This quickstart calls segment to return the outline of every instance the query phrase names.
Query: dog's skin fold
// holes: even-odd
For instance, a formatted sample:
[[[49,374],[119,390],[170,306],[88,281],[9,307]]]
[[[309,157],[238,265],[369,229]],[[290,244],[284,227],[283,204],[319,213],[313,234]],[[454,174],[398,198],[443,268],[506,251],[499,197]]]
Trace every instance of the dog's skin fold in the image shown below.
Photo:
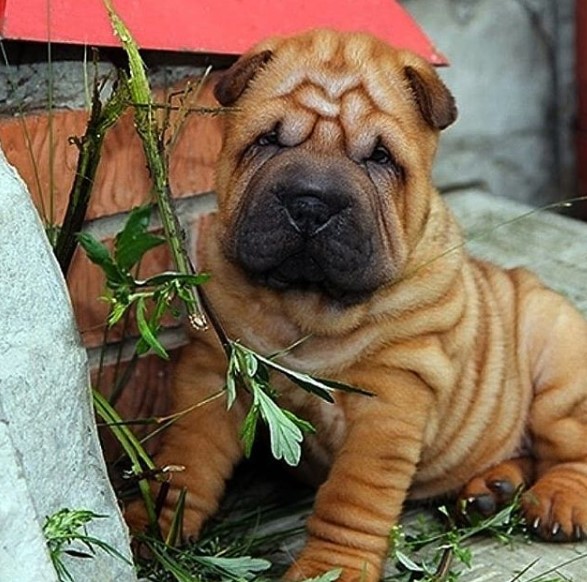
[[[370,390],[375,397],[336,392],[334,406],[308,395],[279,375],[272,378],[281,405],[314,424],[318,434],[307,438],[300,474],[320,486],[308,527],[308,542],[284,578],[297,581],[342,566],[342,581],[379,581],[387,550],[389,530],[398,520],[405,500],[456,494],[484,514],[498,509],[521,484],[529,488],[522,501],[526,518],[544,540],[579,540],[587,531],[587,322],[565,299],[544,287],[530,272],[520,269],[506,271],[466,255],[457,223],[430,181],[439,132],[456,120],[454,100],[431,66],[409,52],[397,50],[368,35],[319,30],[288,39],[269,39],[251,50],[223,75],[215,91],[220,103],[234,108],[226,115],[225,139],[217,170],[218,213],[207,234],[199,264],[212,278],[204,289],[230,336],[263,354],[277,353],[306,335],[311,336],[281,360],[288,367]],[[238,434],[250,402],[243,393],[230,411],[218,399],[182,418],[167,433],[156,463],[186,465],[185,472],[174,475],[161,523],[167,528],[179,490],[188,487],[185,518],[186,535],[197,535],[205,520],[216,511],[228,478],[244,453]],[[220,390],[224,384],[227,361],[212,331],[198,333],[184,350],[176,374],[173,396],[176,410],[182,410]],[[141,524],[140,505],[134,504],[126,512],[131,524]]]

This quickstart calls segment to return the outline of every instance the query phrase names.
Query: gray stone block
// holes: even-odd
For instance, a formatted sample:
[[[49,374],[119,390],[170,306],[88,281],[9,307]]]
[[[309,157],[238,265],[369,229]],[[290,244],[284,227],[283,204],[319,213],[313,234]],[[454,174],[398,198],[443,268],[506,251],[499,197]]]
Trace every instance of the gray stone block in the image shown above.
[[[568,17],[574,3],[568,0],[401,0],[404,5],[450,61],[451,66],[439,72],[455,95],[459,109],[459,120],[443,134],[435,176],[440,188],[475,183],[495,194],[535,205],[562,198],[561,189],[566,188],[565,194],[571,194],[572,150],[569,137],[572,84],[572,38]]]
[[[130,559],[128,535],[107,477],[93,415],[86,353],[81,344],[65,285],[25,186],[0,152],[0,359],[0,431],[3,474],[0,482],[9,481],[2,489],[0,500],[0,580],[54,580],[54,574],[39,574],[48,571],[46,551],[42,551],[41,527],[46,517],[63,508],[86,509],[105,516],[89,524],[88,533],[110,545]],[[133,566],[98,549],[93,559],[65,558],[68,569],[78,582],[129,582],[136,579]],[[20,561],[30,576],[15,576],[12,567]]]

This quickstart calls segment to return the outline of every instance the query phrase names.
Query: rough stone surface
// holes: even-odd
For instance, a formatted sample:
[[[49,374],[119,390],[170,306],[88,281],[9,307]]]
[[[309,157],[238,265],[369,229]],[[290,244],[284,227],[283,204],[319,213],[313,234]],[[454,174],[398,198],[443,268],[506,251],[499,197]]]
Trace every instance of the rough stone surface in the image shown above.
[[[2,482],[14,475],[14,481],[2,488],[0,500],[0,580],[52,580],[51,575],[35,577],[34,573],[47,568],[47,553],[39,550],[40,528],[46,517],[63,508],[90,510],[107,517],[93,521],[88,527],[89,533],[129,556],[128,536],[107,477],[92,411],[86,354],[80,343],[64,282],[24,185],[0,152],[0,308],[0,425]],[[97,549],[94,559],[65,558],[69,570],[77,582],[123,582],[136,580],[132,566]],[[14,577],[11,563],[21,561],[30,576]],[[30,546],[22,540],[31,540]]]
[[[36,516],[32,499],[9,432],[9,425],[0,411],[0,464],[3,468],[0,472],[0,486],[3,493],[0,509],[0,521],[2,525],[0,536],[0,576],[24,582],[53,582],[58,579],[51,563],[40,525]]]
[[[473,184],[491,193],[536,205],[561,198],[571,192],[573,184],[572,116],[574,111],[573,60],[573,0],[401,0],[404,5],[450,60],[451,65],[440,73],[455,95],[459,108],[459,119],[442,137],[435,177],[441,188],[450,189]]]

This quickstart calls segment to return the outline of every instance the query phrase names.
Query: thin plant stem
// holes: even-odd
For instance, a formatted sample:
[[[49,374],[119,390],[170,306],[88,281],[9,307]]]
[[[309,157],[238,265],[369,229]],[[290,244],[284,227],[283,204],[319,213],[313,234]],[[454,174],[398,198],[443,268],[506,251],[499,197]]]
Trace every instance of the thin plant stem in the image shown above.
[[[49,215],[48,219],[50,228],[55,225],[55,185],[54,181],[55,163],[54,140],[54,96],[53,73],[51,30],[52,19],[51,10],[51,3],[48,1],[46,6],[47,12],[47,22],[48,32],[47,53],[48,67],[47,71],[48,75],[47,84],[47,96],[49,151]]]
[[[565,560],[559,564],[541,572],[527,582],[539,582],[541,578],[546,576],[557,572],[561,568],[565,567],[574,563],[578,561],[583,560],[587,558],[587,552],[578,555],[572,558]]]
[[[136,369],[139,357],[136,351],[135,351],[124,369],[123,373],[119,377],[118,359],[117,362],[117,367],[115,373],[114,386],[109,397],[109,401],[113,406],[116,405]],[[123,345],[121,341],[120,349],[122,349]]]
[[[55,254],[65,277],[70,266],[77,243],[76,235],[81,231],[85,218],[95,177],[100,159],[103,141],[107,131],[120,117],[126,108],[126,84],[121,84],[115,89],[107,102],[102,106],[100,99],[97,79],[94,83],[94,89],[91,112],[85,134],[81,139],[75,138],[71,141],[79,148],[79,156],[73,183],[64,220],[55,245]]]
[[[101,388],[104,370],[105,351],[105,347],[107,344],[109,331],[109,327],[106,325],[103,332],[102,337],[102,346],[100,352],[98,367],[96,383],[96,387],[99,391]]]
[[[152,95],[141,56],[129,30],[114,9],[111,0],[104,0],[115,34],[119,37],[128,58],[130,74],[126,84],[128,88],[131,100],[135,104],[145,104],[146,108],[134,107],[136,129],[140,137],[153,183],[153,192],[156,199],[164,231],[177,271],[186,274],[194,274],[184,244],[185,235],[179,223],[178,217],[173,208],[168,178],[168,169],[165,162],[164,139],[155,117],[152,105]],[[188,318],[193,328],[202,330],[207,328],[206,318],[201,308],[197,289],[193,286],[189,291],[190,300],[185,302]]]

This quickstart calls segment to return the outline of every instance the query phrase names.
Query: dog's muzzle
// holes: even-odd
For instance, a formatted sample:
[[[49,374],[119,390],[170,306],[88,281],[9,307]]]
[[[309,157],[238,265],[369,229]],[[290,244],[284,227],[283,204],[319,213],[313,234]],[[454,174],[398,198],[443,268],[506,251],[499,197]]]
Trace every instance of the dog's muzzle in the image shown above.
[[[353,304],[363,300],[382,284],[388,273],[368,194],[360,190],[355,182],[339,169],[340,159],[337,164],[322,162],[318,168],[310,163],[278,164],[258,172],[247,190],[231,240],[230,255],[252,279],[273,289],[315,291],[324,293],[343,304]]]

